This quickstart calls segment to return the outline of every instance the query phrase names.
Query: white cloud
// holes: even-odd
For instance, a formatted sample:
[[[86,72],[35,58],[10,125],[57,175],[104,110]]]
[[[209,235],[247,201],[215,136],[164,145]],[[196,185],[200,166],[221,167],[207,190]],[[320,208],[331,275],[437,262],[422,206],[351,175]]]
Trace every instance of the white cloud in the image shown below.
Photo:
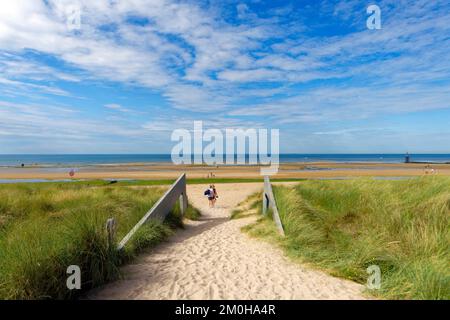
[[[127,108],[125,108],[119,104],[112,103],[110,104],[103,105],[108,109],[109,109],[122,112],[130,112],[131,110]]]
[[[217,122],[226,125],[233,121],[263,117],[265,122],[274,125],[367,119],[374,116],[449,108],[450,59],[446,59],[450,50],[448,38],[450,14],[447,1],[406,1],[380,0],[383,29],[376,31],[365,29],[365,4],[354,1],[323,5],[332,19],[341,19],[353,32],[336,35],[315,34],[300,21],[285,23],[278,17],[260,18],[250,3],[237,5],[235,14],[242,18],[231,23],[221,15],[221,8],[198,2],[162,0],[79,1],[59,0],[40,1],[16,0],[3,2],[0,17],[0,93],[10,96],[38,92],[69,97],[69,92],[56,86],[60,80],[80,83],[86,79],[108,80],[148,88],[160,93],[167,101],[170,108],[204,114],[206,118],[215,117]],[[106,127],[79,120],[88,137],[97,134],[99,128],[126,136],[162,126],[156,121],[149,121],[145,127]],[[65,6],[78,2],[82,11],[81,30],[75,31],[67,29]],[[67,124],[68,119],[53,119],[52,115],[31,115],[26,112],[22,115],[32,123],[30,133],[38,134],[40,126],[48,125],[47,117]],[[22,56],[28,52],[47,55],[57,60],[61,67],[48,65],[42,60]],[[110,102],[105,108],[121,112],[131,112],[131,108]],[[280,14],[302,16],[290,5],[286,10],[279,8]],[[2,131],[20,135],[20,130],[16,130],[4,121]],[[52,133],[73,134],[63,128],[57,128]],[[128,23],[131,18],[142,20],[142,25]],[[186,114],[189,121],[196,117]],[[310,81],[313,85],[301,87]],[[14,118],[8,110],[8,119]]]
[[[449,65],[443,62],[437,64],[435,57],[448,51],[449,47],[444,40],[449,27],[446,22],[450,17],[448,13],[434,10],[441,4],[422,1],[410,2],[401,6],[391,1],[382,1],[380,5],[383,11],[383,29],[376,32],[365,30],[338,37],[307,37],[299,33],[296,40],[289,38],[276,42],[269,51],[263,41],[288,35],[290,31],[277,24],[277,20],[261,19],[252,12],[252,18],[235,25],[226,23],[215,9],[190,2],[176,2],[167,0],[125,1],[115,2],[78,0],[82,13],[82,27],[80,32],[73,32],[67,29],[65,8],[75,2],[69,0],[49,1],[47,6],[43,1],[18,0],[6,3],[0,14],[0,49],[18,53],[27,48],[54,55],[69,64],[89,72],[95,77],[158,89],[178,108],[208,111],[207,104],[217,100],[213,108],[230,108],[238,102],[241,96],[246,96],[239,84],[265,81],[297,83],[314,80],[361,76],[377,78],[381,81],[395,76],[397,82],[411,79],[411,73],[415,72],[422,80],[436,76],[445,77],[449,72]],[[45,66],[36,66],[36,72],[29,72],[31,66],[22,61],[18,61],[13,65],[4,63],[8,70],[7,78],[21,74],[10,70],[24,70],[22,77],[42,78],[46,76],[72,81],[79,81],[79,77],[52,70]],[[338,3],[332,9],[333,14],[348,19],[353,16],[364,15],[355,1]],[[369,61],[359,62],[361,58],[375,53],[386,55],[384,59],[377,59],[376,65]],[[126,23],[130,16],[147,19],[148,23],[141,26]],[[250,14],[249,5],[237,4],[237,14]],[[115,33],[99,32],[102,26],[113,26]],[[184,88],[191,88],[197,97],[188,97]],[[417,56],[427,57],[417,65]],[[442,46],[429,46],[437,42],[442,42]],[[392,66],[397,66],[396,73],[392,73]],[[407,54],[414,58],[409,60]]]
[[[355,87],[331,86],[324,88],[305,90],[300,94],[287,98],[251,106],[229,112],[229,116],[262,116],[268,118],[271,122],[280,124],[297,123],[340,121],[359,120],[367,119],[377,115],[397,114],[444,109],[449,109],[450,93],[450,88],[444,85],[427,88],[417,86],[375,87],[371,88],[361,87]]]
[[[90,138],[101,135],[135,137],[145,133],[142,129],[137,129],[135,125],[131,123],[122,122],[105,122],[88,118],[85,113],[80,113],[66,107],[35,104],[22,104],[0,101],[0,127],[5,128],[15,128],[21,130],[12,130],[11,134],[18,137],[23,136],[44,136],[49,138],[64,137],[64,136],[79,139],[83,137]]]

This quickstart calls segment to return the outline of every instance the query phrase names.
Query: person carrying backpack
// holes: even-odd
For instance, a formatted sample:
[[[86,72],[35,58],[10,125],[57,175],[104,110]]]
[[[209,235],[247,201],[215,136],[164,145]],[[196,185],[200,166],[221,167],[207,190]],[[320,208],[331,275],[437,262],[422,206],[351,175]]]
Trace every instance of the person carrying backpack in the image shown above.
[[[215,185],[212,185],[213,194],[214,196],[212,202],[212,207],[215,207],[215,204],[218,197],[218,195]]]
[[[209,203],[209,207],[212,208],[213,208],[216,200],[217,194],[214,185],[210,185],[208,189],[206,191],[205,189],[204,195],[207,196]]]

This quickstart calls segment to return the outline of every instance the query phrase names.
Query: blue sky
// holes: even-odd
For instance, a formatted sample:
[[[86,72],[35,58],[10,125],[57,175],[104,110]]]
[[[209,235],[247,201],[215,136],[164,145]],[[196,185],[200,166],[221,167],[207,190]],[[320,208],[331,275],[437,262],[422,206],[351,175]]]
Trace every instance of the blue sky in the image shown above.
[[[433,153],[450,153],[450,3],[446,1],[201,1],[143,0],[98,1],[86,0],[17,0],[3,3],[0,12],[0,153],[169,153],[174,144],[170,139],[171,131],[178,128],[193,129],[193,120],[203,120],[206,128],[280,128],[281,152],[298,153]],[[368,30],[366,7],[376,3],[381,9],[382,30]],[[67,24],[70,8],[81,8],[81,29],[72,29]]]

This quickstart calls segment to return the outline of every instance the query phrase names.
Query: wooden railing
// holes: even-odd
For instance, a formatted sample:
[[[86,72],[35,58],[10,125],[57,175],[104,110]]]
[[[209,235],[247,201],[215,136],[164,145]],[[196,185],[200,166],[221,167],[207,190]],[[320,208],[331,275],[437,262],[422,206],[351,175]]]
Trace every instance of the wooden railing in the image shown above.
[[[181,214],[184,215],[188,205],[186,191],[186,175],[182,174],[166,192],[127,234],[120,242],[117,249],[121,250],[141,226],[151,219],[155,219],[161,221],[163,221],[168,214],[172,211],[177,201],[179,200]],[[114,241],[115,221],[114,219],[108,219],[106,226],[108,234],[108,239],[111,245]]]
[[[268,209],[271,209],[274,221],[280,234],[285,237],[285,234],[282,223],[280,218],[272,188],[269,177],[265,175],[264,180],[263,203],[263,215],[267,215]]]

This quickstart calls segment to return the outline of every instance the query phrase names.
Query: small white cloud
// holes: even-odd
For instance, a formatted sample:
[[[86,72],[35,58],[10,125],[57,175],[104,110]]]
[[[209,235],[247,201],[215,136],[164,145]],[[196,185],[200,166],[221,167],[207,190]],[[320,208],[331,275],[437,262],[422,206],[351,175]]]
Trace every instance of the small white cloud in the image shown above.
[[[129,112],[132,110],[122,107],[124,106],[118,105],[120,104],[110,103],[112,104],[108,104],[104,105],[105,107],[109,109],[118,111],[123,112]]]

